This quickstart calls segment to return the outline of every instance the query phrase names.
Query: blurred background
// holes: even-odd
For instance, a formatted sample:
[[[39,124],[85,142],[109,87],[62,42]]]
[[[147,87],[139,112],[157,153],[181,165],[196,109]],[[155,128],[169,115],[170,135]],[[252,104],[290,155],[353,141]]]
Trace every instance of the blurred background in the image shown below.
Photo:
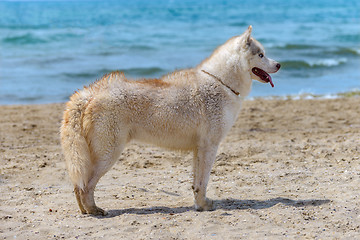
[[[258,0],[229,1],[201,0],[192,1],[184,0],[81,1],[0,1],[0,104],[23,104],[65,102],[74,91],[100,78],[105,73],[116,70],[124,71],[126,76],[134,78],[145,77],[159,77],[170,71],[195,66],[211,54],[215,48],[233,36],[242,34],[249,25],[253,25],[253,36],[263,44],[267,51],[267,56],[282,63],[282,69],[277,73],[272,75],[276,88],[255,81],[250,97],[280,97],[305,95],[310,96],[332,97],[339,93],[360,90],[360,1],[356,0],[310,0]]]

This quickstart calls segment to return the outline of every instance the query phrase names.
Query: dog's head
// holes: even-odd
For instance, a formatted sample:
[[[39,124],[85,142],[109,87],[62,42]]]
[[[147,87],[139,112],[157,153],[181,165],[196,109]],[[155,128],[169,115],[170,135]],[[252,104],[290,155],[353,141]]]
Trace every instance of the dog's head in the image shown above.
[[[252,27],[253,26],[249,26],[247,30],[240,36],[240,40],[241,48],[246,52],[248,63],[249,69],[248,69],[251,75],[251,78],[259,81],[263,83],[270,83],[273,88],[274,86],[271,76],[270,77],[269,73],[275,73],[280,69],[281,65],[277,62],[271,59],[266,57],[264,48],[258,41],[251,37]]]

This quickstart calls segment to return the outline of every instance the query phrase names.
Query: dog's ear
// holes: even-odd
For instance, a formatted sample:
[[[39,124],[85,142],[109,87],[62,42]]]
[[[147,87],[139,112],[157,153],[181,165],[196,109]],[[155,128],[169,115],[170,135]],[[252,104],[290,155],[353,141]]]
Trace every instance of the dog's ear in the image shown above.
[[[253,40],[252,41],[251,34],[252,30],[252,26],[250,25],[246,31],[237,38],[237,47],[240,49],[248,49],[250,46]]]
[[[252,41],[251,37],[252,27],[250,24],[248,28],[244,33],[244,41],[246,46],[250,46]]]

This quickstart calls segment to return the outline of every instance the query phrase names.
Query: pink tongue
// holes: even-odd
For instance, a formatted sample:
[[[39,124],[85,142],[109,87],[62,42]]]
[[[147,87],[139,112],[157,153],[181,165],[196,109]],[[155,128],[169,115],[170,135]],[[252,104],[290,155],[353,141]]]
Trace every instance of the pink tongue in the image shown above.
[[[274,84],[273,84],[271,76],[266,72],[261,69],[260,70],[262,74],[262,76],[260,76],[263,80],[269,82],[272,87],[274,87]]]
[[[273,84],[271,76],[269,74],[269,78],[268,79],[271,86],[274,87],[274,84]]]

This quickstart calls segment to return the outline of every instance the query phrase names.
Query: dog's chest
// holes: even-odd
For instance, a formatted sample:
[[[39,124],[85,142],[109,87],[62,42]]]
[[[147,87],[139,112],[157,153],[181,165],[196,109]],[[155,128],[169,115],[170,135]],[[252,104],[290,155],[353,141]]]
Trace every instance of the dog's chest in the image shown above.
[[[242,101],[241,99],[238,99],[238,101],[234,101],[228,104],[224,107],[223,114],[224,130],[226,134],[234,124],[235,123],[240,112],[241,111]]]

